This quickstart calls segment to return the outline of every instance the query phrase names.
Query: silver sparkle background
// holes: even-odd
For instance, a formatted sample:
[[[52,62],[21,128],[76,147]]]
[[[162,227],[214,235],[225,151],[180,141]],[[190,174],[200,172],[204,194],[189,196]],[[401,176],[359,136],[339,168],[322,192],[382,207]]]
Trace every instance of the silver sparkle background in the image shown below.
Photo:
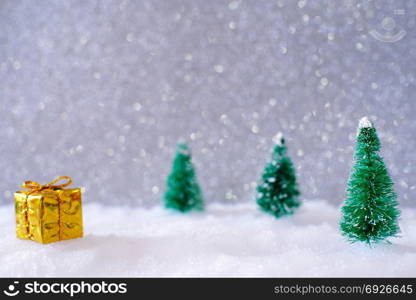
[[[71,175],[75,180],[75,185],[85,187],[85,201],[133,205],[159,205],[177,140],[184,139],[189,141],[206,201],[253,201],[253,189],[273,145],[273,138],[280,130],[287,138],[291,155],[298,171],[301,190],[305,199],[325,199],[336,205],[342,204],[351,163],[358,119],[367,114],[375,123],[382,141],[382,152],[394,181],[402,205],[415,205],[416,191],[416,149],[415,91],[416,49],[415,27],[416,1],[356,1],[350,0],[290,1],[147,0],[141,1],[31,1],[1,0],[0,5],[0,131],[1,203],[12,203],[12,193],[22,181],[31,179],[46,183],[58,175]],[[369,32],[376,29],[384,35],[383,20],[389,16],[396,22],[390,32],[405,30],[407,35],[399,41],[392,43],[376,40]]]

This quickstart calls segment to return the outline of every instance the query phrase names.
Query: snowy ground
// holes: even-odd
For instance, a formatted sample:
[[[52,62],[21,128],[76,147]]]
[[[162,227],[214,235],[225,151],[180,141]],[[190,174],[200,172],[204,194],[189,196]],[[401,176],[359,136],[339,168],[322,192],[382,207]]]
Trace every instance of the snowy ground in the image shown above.
[[[306,201],[296,215],[277,220],[257,210],[255,204],[220,205],[216,204],[208,207],[205,212],[183,215],[165,211],[161,208],[137,209],[91,205],[84,205],[85,238],[45,245],[29,241],[16,239],[14,232],[14,209],[9,206],[0,207],[0,276],[73,276],[77,277],[92,276],[214,276],[227,277],[304,276],[308,277],[321,276],[329,277],[338,276],[391,276],[395,277],[416,276],[416,209],[402,209],[401,228],[403,237],[392,239],[393,245],[381,245],[371,248],[361,245],[352,245],[345,241],[338,231],[339,209],[321,201]]]

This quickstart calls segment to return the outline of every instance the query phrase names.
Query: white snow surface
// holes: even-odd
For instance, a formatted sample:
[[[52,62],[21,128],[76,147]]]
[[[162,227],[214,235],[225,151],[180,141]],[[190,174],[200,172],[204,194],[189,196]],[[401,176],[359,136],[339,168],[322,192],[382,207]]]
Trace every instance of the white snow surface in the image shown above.
[[[32,241],[16,239],[14,229],[14,208],[10,206],[0,206],[0,276],[79,277],[101,276],[164,277],[302,277],[348,277],[352,276],[365,277],[373,276],[386,277],[416,276],[416,209],[403,208],[400,223],[402,231],[400,238],[391,239],[392,244],[383,244],[370,247],[360,244],[350,244],[340,234],[338,227],[340,208],[332,206],[323,201],[305,201],[296,214],[279,219],[259,211],[255,203],[235,204],[211,204],[202,212],[183,214],[167,211],[159,206],[151,209],[103,206],[96,204],[84,205],[85,238],[71,240],[44,245]]]
[[[369,128],[373,127],[373,124],[372,123],[367,116],[365,116],[359,120],[359,129],[364,128]]]

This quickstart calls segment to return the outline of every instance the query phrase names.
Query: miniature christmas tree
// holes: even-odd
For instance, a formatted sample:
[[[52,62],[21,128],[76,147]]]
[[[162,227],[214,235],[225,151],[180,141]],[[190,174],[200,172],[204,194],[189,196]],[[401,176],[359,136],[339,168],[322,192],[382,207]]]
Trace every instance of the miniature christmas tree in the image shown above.
[[[164,197],[166,207],[177,210],[182,212],[186,212],[190,210],[202,210],[203,206],[203,202],[200,188],[197,181],[195,172],[191,157],[190,151],[186,143],[179,143],[177,146],[177,152],[173,164],[173,169],[167,180],[167,190]]]
[[[399,214],[397,206],[396,195],[392,188],[393,184],[382,158],[379,156],[380,144],[376,131],[371,122],[366,117],[360,120],[355,156],[355,163],[348,184],[346,201],[342,209],[343,218],[340,224],[343,235],[353,242],[360,241],[370,244],[382,241],[389,237],[395,236],[399,231],[399,227],[397,223]]]
[[[261,209],[278,217],[293,213],[294,209],[300,206],[300,203],[298,197],[300,193],[297,185],[295,171],[291,160],[287,154],[287,149],[284,138],[279,137],[277,143],[274,148],[271,161],[267,164],[262,175],[261,181],[257,188],[257,202]]]

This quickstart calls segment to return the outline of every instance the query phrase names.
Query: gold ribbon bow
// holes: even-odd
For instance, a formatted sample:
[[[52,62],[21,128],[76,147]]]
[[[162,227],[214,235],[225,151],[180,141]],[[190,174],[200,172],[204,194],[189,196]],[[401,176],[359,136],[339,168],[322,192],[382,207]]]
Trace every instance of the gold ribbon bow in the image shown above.
[[[47,189],[53,189],[51,190],[61,189],[71,184],[72,183],[72,179],[68,176],[61,176],[49,183],[44,185],[39,184],[38,182],[32,181],[26,181],[22,184],[22,188],[31,189],[29,190],[35,191],[39,191]],[[58,185],[57,182],[61,181],[62,180],[66,180],[66,182]]]

